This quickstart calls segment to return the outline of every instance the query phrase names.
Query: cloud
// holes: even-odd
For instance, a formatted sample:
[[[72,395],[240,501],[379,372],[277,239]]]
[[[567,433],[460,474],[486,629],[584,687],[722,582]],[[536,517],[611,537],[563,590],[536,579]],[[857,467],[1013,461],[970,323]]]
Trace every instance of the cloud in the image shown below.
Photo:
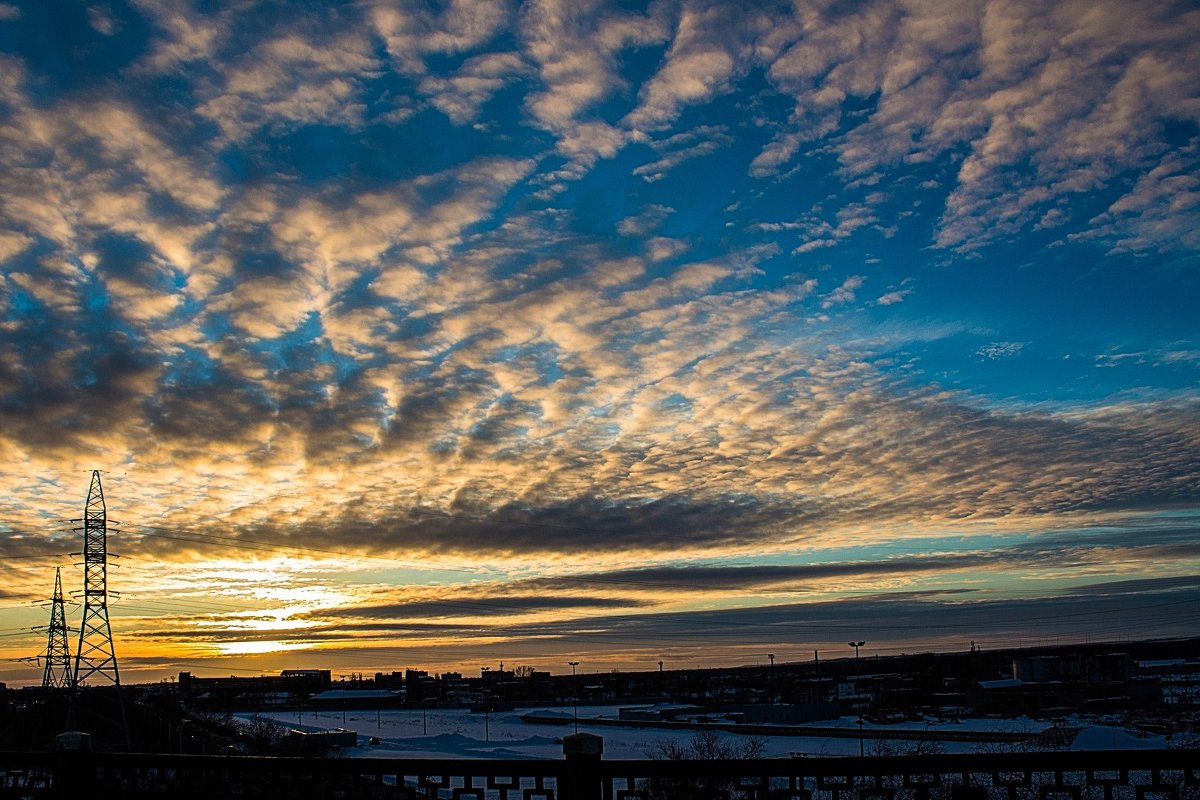
[[[818,207],[795,220],[779,222],[760,222],[753,225],[753,229],[775,233],[796,232],[804,241],[792,250],[793,254],[807,253],[820,249],[834,247],[853,236],[860,229],[876,225],[879,219],[873,208],[885,200],[885,195],[879,192],[871,192],[863,202],[851,202],[835,210],[830,221],[828,213]]]
[[[885,306],[895,305],[902,302],[910,294],[912,290],[906,289],[887,292],[874,301],[874,305]]]
[[[1043,570],[1051,570],[1059,579],[1068,574],[1092,587],[1091,569],[1117,562],[1139,561],[1163,564],[1194,559],[1200,550],[1190,539],[1194,532],[1189,525],[1144,526],[1129,520],[1137,530],[1112,533],[1086,529],[1028,538],[1015,544],[983,550],[947,551],[909,554],[873,561],[852,560],[811,563],[780,563],[737,565],[662,565],[604,572],[586,572],[520,581],[515,585],[530,590],[573,592],[607,588],[624,596],[647,596],[669,603],[677,593],[723,596],[727,593],[781,594],[798,592],[819,595],[848,589],[882,591],[885,587],[895,591],[890,582],[899,579],[912,584],[934,577],[939,585],[951,584],[959,592],[1001,591],[1018,576],[1036,580]],[[1164,579],[1154,579],[1154,584],[1174,585]],[[1174,582],[1195,583],[1194,576]],[[1127,581],[1132,592],[1139,581]]]
[[[464,52],[481,45],[506,29],[513,13],[509,3],[479,3],[468,0],[452,0],[437,13],[414,4],[373,4],[366,15],[374,31],[385,43],[388,53],[401,71],[420,74],[427,70],[423,58],[431,54]]]
[[[734,11],[734,6],[695,3],[684,5],[680,12],[671,42],[659,71],[639,90],[639,105],[626,117],[625,124],[636,130],[645,131],[662,130],[674,121],[683,105],[707,100],[717,93],[727,90],[740,60],[738,53],[731,53],[722,38],[728,35],[729,27],[740,27],[746,16],[745,10]]]
[[[460,125],[475,121],[480,115],[483,105],[513,80],[528,75],[530,71],[529,67],[517,52],[483,54],[470,59],[455,73],[449,77],[426,76],[420,83],[420,92],[430,96],[432,104],[444,113],[455,123]]]
[[[584,551],[607,563],[654,554],[667,539],[685,553],[778,551],[818,539],[859,541],[881,526],[920,526],[929,531],[990,524],[1024,531],[1066,514],[1152,509],[1195,497],[1195,463],[1186,407],[1101,408],[1079,416],[983,409],[967,396],[911,387],[871,366],[872,339],[848,348],[836,313],[850,307],[865,278],[853,276],[825,295],[813,295],[814,281],[749,292],[764,253],[752,251],[654,269],[640,258],[614,257],[590,241],[561,242],[553,215],[512,216],[500,227],[477,229],[531,167],[526,161],[485,159],[377,191],[289,193],[287,185],[244,192],[226,207],[220,247],[245,259],[213,273],[200,317],[176,330],[241,330],[166,344],[159,338],[110,339],[115,358],[81,409],[71,387],[86,383],[81,336],[56,337],[75,349],[14,348],[4,417],[5,441],[26,451],[53,442],[52,454],[102,447],[163,474],[145,486],[135,506],[163,525],[183,524],[174,496],[191,497],[190,516],[277,541],[281,514],[290,520],[283,540],[315,546],[333,537],[347,546],[510,557]],[[26,340],[56,339],[31,323],[72,326],[83,301],[83,273],[68,271],[46,298],[69,306],[23,324]],[[101,258],[94,273],[102,280],[158,281],[156,270],[117,273]],[[296,508],[296,493],[328,492],[323,510]],[[796,338],[796,323],[821,311],[836,315]],[[90,432],[107,413],[121,420],[97,443]],[[654,225],[668,212],[651,207],[627,231]],[[555,258],[529,258],[551,241]],[[37,459],[22,470],[61,470]],[[157,316],[127,316],[147,328]],[[452,518],[423,517],[422,506]]]
[[[989,360],[994,360],[1011,357],[1019,354],[1024,348],[1027,343],[1019,342],[992,342],[976,350],[975,355],[981,358]]]
[[[529,57],[535,62],[544,88],[526,96],[526,107],[539,126],[559,136],[558,148],[574,165],[566,174],[576,175],[590,167],[596,159],[612,157],[627,139],[627,134],[615,126],[591,115],[597,105],[622,84],[618,74],[618,54],[625,48],[655,43],[666,37],[665,21],[662,17],[663,4],[652,4],[645,16],[607,11],[597,2],[578,3],[561,0],[541,0],[524,6],[521,16],[520,31]]]
[[[1199,54],[1194,33],[1200,19],[1169,2],[1139,3],[1136,23],[1129,24],[1126,4],[1062,4],[1051,10],[1014,0],[986,5],[872,2],[843,14],[814,9],[778,23],[789,42],[768,65],[774,84],[796,100],[793,116],[754,162],[754,173],[769,176],[791,161],[806,142],[828,138],[849,177],[898,169],[960,151],[965,154],[950,189],[936,242],[940,247],[965,250],[1017,233],[1069,199],[1102,189],[1127,194],[1131,204],[1169,196],[1151,181],[1163,152],[1163,126],[1176,119],[1195,120],[1200,84],[1191,78]],[[877,98],[864,120],[851,123],[842,115],[846,98]],[[1115,243],[1146,235],[1170,248],[1169,236],[1111,228],[1101,234]],[[1129,174],[1144,176],[1130,187]]]
[[[550,0],[527,4],[369,4],[317,9],[253,3],[206,9],[170,2],[79,9],[62,57],[30,46],[28,9],[0,5],[0,21],[15,32],[0,62],[0,478],[12,510],[7,551],[29,559],[7,591],[41,598],[47,566],[75,548],[52,521],[77,516],[89,468],[111,469],[113,516],[136,521],[123,550],[161,574],[223,556],[256,564],[278,550],[307,565],[334,552],[379,585],[350,587],[345,565],[328,568],[344,595],[298,605],[346,620],[360,607],[450,614],[454,599],[480,599],[481,618],[519,612],[521,629],[471,623],[472,636],[568,640],[570,615],[641,634],[636,615],[733,601],[763,605],[805,588],[906,592],[912,615],[983,598],[957,579],[1055,586],[1194,570],[1195,549],[1141,521],[1194,506],[1200,494],[1194,380],[1197,348],[1179,321],[1180,266],[1196,246],[1197,14],[1174,3],[883,2],[761,7],[662,1],[641,8]],[[1096,354],[1066,396],[1027,405],[972,380],[971,361],[1015,358],[1032,336],[999,304],[982,339],[973,302],[990,285],[1037,292],[1036,272],[1106,297],[1118,285],[1146,303],[1101,337],[1064,306],[1062,352]],[[355,634],[384,636],[402,624],[362,611]],[[210,642],[234,640],[220,614],[203,622]],[[305,618],[313,636],[337,642],[336,622]],[[181,630],[148,613],[142,632]],[[687,585],[678,598],[636,580]],[[419,581],[444,581],[442,590],[396,591]],[[775,617],[732,611],[720,624]],[[1080,527],[1092,531],[1086,543],[1059,538]],[[546,607],[567,586],[561,616]],[[1100,542],[1103,524],[1127,534]]]
[[[385,619],[401,621],[415,619],[469,618],[495,616],[511,617],[529,613],[570,611],[580,609],[607,609],[636,607],[644,604],[637,600],[615,598],[549,595],[545,596],[468,596],[431,600],[419,600],[381,605],[367,605],[336,609],[324,609],[313,612],[315,618]]]
[[[1090,220],[1088,230],[1067,235],[1069,239],[1085,241],[1094,240],[1110,243],[1114,252],[1194,252],[1200,245],[1196,225],[1200,220],[1200,179],[1196,178],[1200,148],[1200,140],[1193,140],[1187,147],[1164,156],[1160,162],[1139,178],[1129,191],[1109,206],[1106,211]]]
[[[366,109],[362,101],[363,83],[379,70],[368,38],[352,31],[321,34],[302,32],[287,33],[258,43],[243,55],[223,64],[220,76],[199,89],[204,100],[197,108],[198,113],[216,122],[229,139],[242,140],[263,127],[320,123],[354,126],[363,124]]]
[[[636,215],[624,218],[618,223],[617,230],[621,235],[633,237],[643,237],[659,228],[674,210],[668,206],[657,204],[653,204],[643,207]]]
[[[691,159],[709,155],[731,144],[734,140],[722,126],[703,126],[650,144],[653,149],[661,154],[660,158],[652,162],[638,166],[633,170],[633,174],[640,176],[649,183],[660,180],[679,165]]]
[[[113,15],[111,8],[103,5],[91,5],[87,9],[88,22],[94,30],[102,35],[110,37],[119,32],[121,24]]]
[[[822,309],[828,309],[838,305],[853,302],[856,298],[856,292],[865,282],[865,278],[861,276],[849,276],[841,285],[824,297],[821,304]]]

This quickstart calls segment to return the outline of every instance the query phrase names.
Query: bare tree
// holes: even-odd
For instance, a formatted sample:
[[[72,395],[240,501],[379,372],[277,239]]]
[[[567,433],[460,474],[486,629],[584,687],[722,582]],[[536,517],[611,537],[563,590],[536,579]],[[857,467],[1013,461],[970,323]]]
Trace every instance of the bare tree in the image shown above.
[[[726,738],[711,730],[698,731],[685,745],[673,739],[659,742],[645,753],[650,759],[676,761],[714,761],[755,759],[765,757],[766,741],[763,737],[744,737]],[[726,777],[680,777],[655,778],[643,783],[641,787],[650,797],[662,800],[735,800],[745,794],[735,787],[733,779]]]
[[[930,740],[901,740],[877,739],[872,742],[868,751],[870,755],[883,756],[901,756],[908,757],[941,754],[945,750],[941,742]]]
[[[267,755],[274,754],[283,742],[286,736],[286,729],[282,724],[271,718],[255,715],[242,724],[242,736],[248,751],[251,755]]]
[[[1192,751],[1200,751],[1200,730],[1194,728],[1181,730],[1172,733],[1166,737],[1166,746],[1170,749]]]
[[[763,758],[766,751],[766,740],[761,737],[749,737],[723,738],[714,730],[699,730],[685,745],[674,739],[660,741],[646,753],[647,757],[657,760],[741,760]]]
[[[1001,739],[973,742],[969,747],[971,753],[1015,753],[1032,752],[1040,749],[1034,742],[1040,731],[1027,722],[1016,732],[1021,735],[1014,739]],[[992,733],[1008,733],[1014,731],[998,728],[993,728]]]

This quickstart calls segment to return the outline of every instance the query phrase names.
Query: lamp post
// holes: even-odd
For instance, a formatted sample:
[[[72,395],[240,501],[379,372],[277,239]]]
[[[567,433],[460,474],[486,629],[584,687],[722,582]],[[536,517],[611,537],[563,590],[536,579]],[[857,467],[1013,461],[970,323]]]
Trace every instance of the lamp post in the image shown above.
[[[848,645],[854,648],[856,660],[856,679],[855,688],[856,702],[859,712],[858,722],[860,743],[860,758],[864,753],[863,728],[862,706],[858,701],[861,699],[861,664],[859,656],[859,648],[865,644],[865,641],[860,640],[848,642]]]
[[[854,641],[848,642],[849,647],[854,647],[856,659],[856,672],[857,678],[861,679],[861,666],[859,650],[860,647],[866,644],[866,641]]]
[[[488,698],[483,696],[485,716],[485,741],[490,741],[489,720],[489,711]],[[486,676],[490,669],[487,665],[486,666],[481,667],[481,681],[486,681]]]
[[[569,661],[568,664],[572,670],[573,681],[572,682],[574,731],[578,735],[578,704],[577,687],[575,684],[576,669],[579,664],[579,661]]]

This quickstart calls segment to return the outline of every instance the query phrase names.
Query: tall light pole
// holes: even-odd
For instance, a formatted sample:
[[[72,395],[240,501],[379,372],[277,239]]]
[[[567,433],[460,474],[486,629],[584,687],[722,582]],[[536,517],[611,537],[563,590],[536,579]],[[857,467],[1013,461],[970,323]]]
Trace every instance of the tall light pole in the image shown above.
[[[578,735],[578,703],[577,688],[575,684],[576,669],[579,664],[579,661],[569,661],[568,664],[571,667],[573,676],[572,687],[574,706],[573,705],[574,732]]]
[[[485,741],[490,741],[490,704],[486,695],[483,699],[484,701],[485,723]],[[481,680],[486,681],[486,674],[490,671],[490,667],[484,665],[481,669]]]
[[[861,696],[861,666],[859,649],[867,642],[860,640],[848,642],[848,645],[854,648],[856,660],[856,681],[855,690],[856,696]],[[860,748],[860,757],[863,757],[865,751],[863,733],[863,726],[864,722],[862,714],[862,709],[860,704],[857,722],[859,730]]]
[[[861,640],[859,641],[854,641],[848,642],[849,646],[854,648],[856,657],[856,672],[858,679],[861,679],[861,664],[859,656],[859,648],[867,643]]]
[[[861,664],[859,656],[859,648],[865,644],[865,641],[860,640],[848,642],[848,645],[854,648],[856,659],[856,679],[855,690],[856,698],[861,698]],[[860,757],[864,755],[863,725],[862,706],[858,704],[859,715],[858,721],[860,744]]]

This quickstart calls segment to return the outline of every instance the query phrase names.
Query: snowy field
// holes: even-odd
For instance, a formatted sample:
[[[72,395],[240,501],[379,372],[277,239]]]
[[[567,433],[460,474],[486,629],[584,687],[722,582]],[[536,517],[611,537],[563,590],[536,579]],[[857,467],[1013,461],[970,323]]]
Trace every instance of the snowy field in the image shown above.
[[[344,728],[358,732],[360,745],[345,752],[356,757],[500,759],[515,758],[562,759],[561,737],[575,731],[572,722],[562,726],[526,724],[519,717],[531,709],[490,713],[471,713],[464,709],[431,709],[423,714],[421,710],[383,711],[366,710],[285,712],[269,711],[260,713],[291,728],[318,730]],[[650,728],[629,728],[588,725],[588,718],[616,718],[618,706],[579,707],[579,730],[602,736],[605,759],[640,759],[649,757],[659,742],[674,741],[686,745],[693,732]],[[1080,750],[1129,749],[1154,749],[1166,746],[1162,736],[1143,737],[1126,730],[1069,718],[1065,723],[1083,728],[1072,748]],[[765,738],[767,757],[780,758],[802,753],[813,757],[859,755],[858,738],[773,736]],[[1011,719],[968,719],[943,726],[948,730],[1011,730],[1035,732],[1045,729],[1048,723],[1025,718]],[[977,752],[981,745],[964,742],[943,742],[943,752]],[[854,717],[818,722],[813,726],[858,729]],[[905,723],[887,726],[864,726],[888,731],[903,727],[938,728],[924,723]],[[741,736],[719,731],[720,738],[736,743]],[[869,755],[875,746],[870,738],[864,744]],[[366,744],[372,737],[379,737],[379,745]],[[253,717],[253,713],[238,713],[239,718]],[[894,742],[899,748],[911,743]]]

